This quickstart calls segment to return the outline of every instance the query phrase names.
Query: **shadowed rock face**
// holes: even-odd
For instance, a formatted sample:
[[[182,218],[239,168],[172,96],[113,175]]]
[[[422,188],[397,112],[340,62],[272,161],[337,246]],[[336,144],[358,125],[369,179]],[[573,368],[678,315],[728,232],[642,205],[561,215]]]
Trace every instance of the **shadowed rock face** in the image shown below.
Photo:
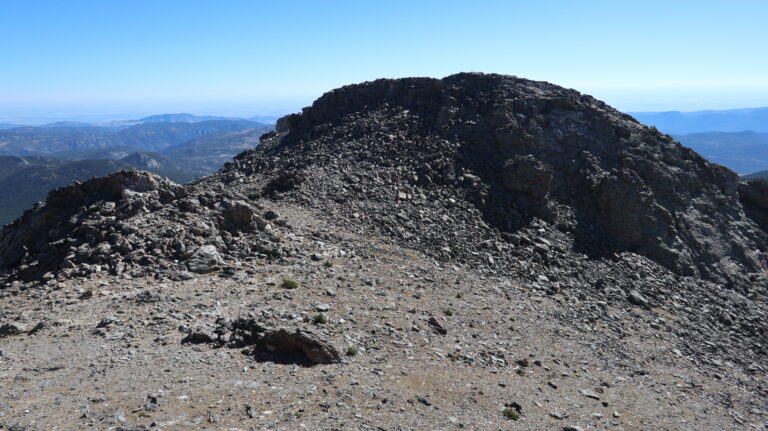
[[[665,136],[589,96],[551,84],[498,75],[460,74],[441,79],[417,78],[375,81],[327,92],[310,107],[279,120],[277,132],[263,136],[263,146],[242,154],[218,176],[230,181],[240,175],[265,177],[262,193],[296,195],[336,196],[340,201],[371,199],[387,200],[382,193],[388,184],[414,194],[442,187],[459,188],[492,229],[512,233],[535,217],[547,220],[574,234],[576,248],[597,256],[617,250],[633,251],[651,258],[678,274],[698,276],[719,282],[746,281],[743,274],[766,271],[767,235],[744,211],[737,191],[739,179],[732,171],[709,162]],[[334,195],[325,176],[337,175],[351,187],[336,187]],[[395,205],[382,204],[381,211],[396,214]],[[413,241],[420,242],[418,230],[412,231]]]

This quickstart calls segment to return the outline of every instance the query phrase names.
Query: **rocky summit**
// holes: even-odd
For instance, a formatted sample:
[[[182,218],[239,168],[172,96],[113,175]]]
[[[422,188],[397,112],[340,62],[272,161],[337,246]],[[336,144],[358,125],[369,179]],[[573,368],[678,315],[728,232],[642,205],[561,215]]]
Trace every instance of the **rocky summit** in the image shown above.
[[[149,173],[125,171],[58,189],[0,232],[0,429],[352,429],[415,430],[428,429],[529,430],[766,429],[768,418],[768,191],[763,183],[741,183],[738,176],[588,95],[554,85],[510,76],[464,73],[442,78],[384,79],[332,90],[299,113],[284,117],[257,147],[239,154],[219,172],[182,187]]]

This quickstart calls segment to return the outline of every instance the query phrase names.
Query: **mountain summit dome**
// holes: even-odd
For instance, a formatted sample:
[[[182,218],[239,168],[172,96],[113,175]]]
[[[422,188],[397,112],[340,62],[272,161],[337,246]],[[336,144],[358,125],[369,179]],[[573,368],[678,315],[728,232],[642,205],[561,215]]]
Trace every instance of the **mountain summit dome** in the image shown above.
[[[648,257],[678,274],[695,276],[725,283],[749,281],[747,274],[765,271],[768,236],[745,211],[740,201],[738,176],[724,167],[713,164],[654,129],[645,126],[593,97],[548,83],[495,74],[461,73],[441,79],[423,78],[383,79],[344,87],[328,92],[300,113],[281,118],[276,132],[264,136],[262,145],[241,155],[210,181],[243,179],[247,193],[283,196],[343,214],[358,209],[365,223],[429,252],[480,261],[482,241],[501,235],[508,236],[539,219],[572,236],[572,247],[594,257],[627,250]]]

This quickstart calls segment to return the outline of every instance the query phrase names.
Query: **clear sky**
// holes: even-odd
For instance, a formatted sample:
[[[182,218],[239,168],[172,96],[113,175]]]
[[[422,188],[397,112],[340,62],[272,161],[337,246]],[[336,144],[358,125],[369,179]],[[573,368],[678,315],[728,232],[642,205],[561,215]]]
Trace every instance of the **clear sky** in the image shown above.
[[[348,1],[132,0],[0,0],[0,120],[39,116],[71,118],[88,114],[107,116],[184,111],[206,114],[253,114],[296,110],[332,87],[384,77],[423,76],[439,77],[461,71],[495,72],[548,81],[592,94],[623,110],[686,110],[768,106],[768,0],[733,0],[539,1],[367,0]]]

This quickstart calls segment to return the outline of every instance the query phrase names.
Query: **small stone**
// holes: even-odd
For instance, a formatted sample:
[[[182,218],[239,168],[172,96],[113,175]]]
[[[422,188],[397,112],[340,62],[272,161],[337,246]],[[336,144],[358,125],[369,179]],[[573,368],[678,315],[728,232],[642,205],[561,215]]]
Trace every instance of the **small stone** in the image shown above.
[[[613,417],[616,418],[620,418],[621,416],[620,412],[616,411],[613,412]]]
[[[182,271],[178,273],[178,278],[181,280],[189,280],[194,279],[194,275],[191,273],[187,271]]]
[[[117,410],[115,413],[115,420],[120,423],[125,423],[126,421],[126,419],[125,414],[123,410]]]
[[[563,427],[563,431],[585,431],[580,426],[572,425],[567,425]]]
[[[561,420],[565,418],[565,416],[561,413],[557,411],[552,411],[549,413],[551,417]]]
[[[596,400],[600,400],[600,396],[598,395],[594,392],[590,390],[587,390],[583,389],[579,391],[580,394],[586,397],[591,398]]]
[[[27,327],[21,323],[15,322],[11,322],[0,326],[0,338],[13,335],[17,335],[22,333],[27,332]]]
[[[250,404],[246,404],[245,407],[246,413],[250,418],[254,418],[257,417],[257,413]]]
[[[145,411],[155,411],[157,408],[159,403],[157,397],[153,395],[147,395],[144,406]]]
[[[442,324],[436,317],[432,316],[430,318],[428,322],[431,327],[437,332],[442,335],[446,335],[448,332]]]
[[[452,417],[448,417],[448,421],[452,424],[460,428],[464,428],[464,424],[459,421],[460,420],[455,417],[454,417],[450,416]]]
[[[314,305],[315,310],[321,312],[326,312],[330,310],[330,306],[328,304],[322,303],[318,303]]]
[[[635,290],[631,290],[628,296],[628,298],[629,302],[635,305],[639,306],[644,307],[648,305],[648,302],[646,298],[636,291]]]

